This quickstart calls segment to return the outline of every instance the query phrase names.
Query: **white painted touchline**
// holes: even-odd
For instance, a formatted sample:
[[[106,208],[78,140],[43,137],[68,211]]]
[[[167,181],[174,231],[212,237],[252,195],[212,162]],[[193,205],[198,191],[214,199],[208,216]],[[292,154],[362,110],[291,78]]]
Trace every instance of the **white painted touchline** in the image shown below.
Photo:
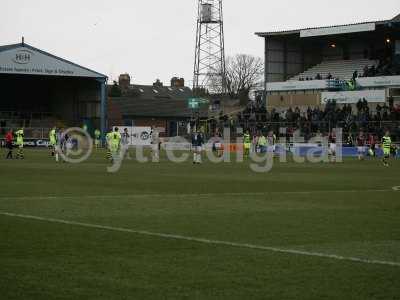
[[[200,243],[216,245],[221,245],[239,248],[244,248],[267,251],[271,252],[316,257],[355,262],[367,264],[384,265],[398,267],[400,267],[400,262],[364,259],[355,257],[350,257],[337,255],[289,249],[272,247],[250,244],[230,242],[226,241],[213,240],[202,238],[191,237],[179,235],[158,233],[154,232],[109,226],[94,224],[70,221],[59,219],[41,217],[37,216],[20,214],[5,212],[0,212],[0,215],[19,218],[55,223],[78,226],[89,228],[119,232],[131,233],[133,234],[150,236],[159,237],[167,239],[183,240]]]
[[[224,193],[201,193],[173,194],[169,193],[161,194],[137,194],[133,193],[129,195],[78,195],[80,196],[72,195],[68,196],[68,195],[59,196],[55,195],[45,196],[0,196],[0,200],[5,199],[25,200],[38,199],[50,200],[65,199],[75,198],[84,199],[96,198],[97,199],[102,199],[129,198],[134,198],[157,197],[207,197],[230,196],[257,196],[280,195],[307,195],[311,194],[352,193],[384,192],[395,192],[400,191],[400,186],[399,190],[393,189],[381,189],[349,190],[345,190],[303,191],[278,191],[264,192]]]

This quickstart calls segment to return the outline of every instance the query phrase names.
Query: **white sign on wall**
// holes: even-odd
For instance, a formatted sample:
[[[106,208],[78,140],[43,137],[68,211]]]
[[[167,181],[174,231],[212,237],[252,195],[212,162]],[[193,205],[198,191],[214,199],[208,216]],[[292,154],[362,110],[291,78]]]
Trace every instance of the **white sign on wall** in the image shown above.
[[[186,143],[164,142],[166,143],[162,143],[162,147],[164,150],[177,151],[187,151],[191,150],[192,145],[190,144],[192,143]]]
[[[304,90],[316,90],[321,89],[319,90],[327,89],[328,87],[328,81],[326,80],[312,80],[310,81],[295,81],[279,82],[275,82],[267,83],[267,91],[283,91]]]
[[[301,38],[308,37],[310,37],[332,35],[351,33],[362,32],[371,31],[375,31],[376,27],[376,23],[367,23],[363,24],[347,25],[341,26],[325,27],[321,28],[309,29],[301,30],[300,35]]]
[[[357,78],[357,85],[361,86],[362,87],[379,87],[396,86],[400,86],[400,76],[385,76],[381,77],[375,77]]]
[[[99,78],[105,76],[57,57],[29,46],[24,46],[22,45],[6,50],[0,52],[0,73],[11,74],[45,75],[60,76],[84,77]]]
[[[151,127],[133,127],[121,126],[117,126],[121,136],[124,132],[125,127],[126,128],[128,132],[129,136],[128,141],[128,145],[133,146],[147,146],[151,145]],[[115,127],[113,127],[114,131]]]
[[[357,103],[361,99],[365,98],[367,102],[374,103],[378,103],[385,102],[386,95],[384,90],[365,90],[363,91],[353,91],[331,92],[325,92],[321,93],[321,104],[325,104],[329,101],[333,100],[340,104],[353,104]]]

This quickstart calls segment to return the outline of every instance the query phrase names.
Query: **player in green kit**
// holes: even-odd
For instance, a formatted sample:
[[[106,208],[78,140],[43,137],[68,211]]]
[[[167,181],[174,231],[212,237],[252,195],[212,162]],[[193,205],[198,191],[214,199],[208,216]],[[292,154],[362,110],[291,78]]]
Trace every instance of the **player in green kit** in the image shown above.
[[[50,143],[49,145],[51,153],[51,156],[55,156],[55,149],[57,141],[56,128],[54,127],[50,130],[49,135],[49,139]]]
[[[94,131],[95,141],[94,140],[96,149],[98,149],[100,147],[100,143],[101,133],[99,129],[97,129]]]
[[[262,131],[259,136],[258,141],[259,152],[262,153],[266,153],[267,151],[267,140]]]
[[[118,152],[120,148],[121,138],[122,138],[118,128],[116,128],[115,127],[114,132],[111,133],[110,148],[111,153],[112,157],[112,161],[114,161],[116,158],[118,154]]]
[[[250,154],[251,142],[251,137],[248,131],[247,130],[243,137],[244,149],[244,155],[247,159],[248,158]]]
[[[106,141],[107,153],[106,157],[109,161],[110,160],[112,159],[111,148],[111,144],[112,136],[113,132],[111,131],[106,134]]]
[[[390,157],[392,143],[389,131],[386,131],[385,136],[382,137],[382,141],[381,143],[384,155],[383,158],[383,163],[385,167],[388,167],[389,165],[388,161]]]
[[[16,144],[18,148],[17,155],[16,154],[16,159],[24,159],[23,149],[24,143],[24,133],[23,129],[21,129],[16,132]]]

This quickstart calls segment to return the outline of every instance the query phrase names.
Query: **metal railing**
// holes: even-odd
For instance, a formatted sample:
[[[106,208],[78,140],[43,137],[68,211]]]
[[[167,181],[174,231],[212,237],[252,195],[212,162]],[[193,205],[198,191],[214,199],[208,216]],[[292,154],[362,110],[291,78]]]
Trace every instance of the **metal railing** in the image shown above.
[[[326,134],[330,132],[335,128],[341,128],[346,135],[356,136],[361,130],[366,134],[373,134],[378,136],[382,136],[386,130],[389,130],[395,141],[400,141],[400,121],[368,121],[353,121],[349,122],[341,121],[334,122],[326,121],[310,121],[284,122],[268,121],[264,122],[247,120],[241,122],[229,120],[227,121],[217,121],[203,125],[204,130],[207,136],[212,136],[218,133],[222,133],[225,127],[230,128],[233,135],[239,130],[240,134],[244,130],[249,130],[251,134],[255,134],[261,131],[273,131],[277,134],[282,128],[286,128],[288,133],[298,130],[305,136],[313,136],[318,133]]]

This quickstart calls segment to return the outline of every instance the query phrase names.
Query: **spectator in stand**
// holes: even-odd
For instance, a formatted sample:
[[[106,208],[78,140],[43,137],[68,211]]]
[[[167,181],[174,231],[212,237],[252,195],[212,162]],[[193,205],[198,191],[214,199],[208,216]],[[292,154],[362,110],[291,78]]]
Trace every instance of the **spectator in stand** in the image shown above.
[[[5,120],[1,120],[3,121],[0,121],[0,134],[3,135],[5,134],[6,121]]]
[[[346,146],[351,147],[355,146],[354,145],[354,140],[353,136],[351,132],[349,132],[347,133]]]
[[[358,71],[356,71],[358,70],[354,71],[352,79],[355,80],[358,78]]]
[[[384,113],[388,113],[389,112],[389,108],[386,104],[386,102],[383,107],[383,111]]]
[[[363,70],[363,77],[368,77],[369,71],[369,67],[370,66],[366,65]]]
[[[369,71],[369,76],[372,77],[376,76],[376,68],[374,64],[373,67],[372,65]]]
[[[315,78],[317,80],[322,80],[322,76],[318,73]]]
[[[376,139],[374,135],[375,134],[369,134],[368,141],[369,146],[370,148],[369,152],[371,155],[371,156],[375,157],[376,155]]]
[[[372,65],[371,67],[367,66],[363,69],[363,77],[387,76],[389,76],[400,75],[400,64],[390,58],[385,58],[380,60],[379,61],[378,66]]]
[[[389,108],[392,110],[394,107],[394,100],[393,96],[390,96],[389,99]]]
[[[358,114],[362,109],[363,105],[363,104],[361,99],[360,98],[356,105],[357,109]]]
[[[333,78],[332,74],[329,72],[326,78],[327,79],[329,80]]]
[[[365,147],[366,143],[366,138],[363,132],[361,130],[356,140],[357,142],[357,146],[358,158],[359,160],[363,160],[366,151]]]

